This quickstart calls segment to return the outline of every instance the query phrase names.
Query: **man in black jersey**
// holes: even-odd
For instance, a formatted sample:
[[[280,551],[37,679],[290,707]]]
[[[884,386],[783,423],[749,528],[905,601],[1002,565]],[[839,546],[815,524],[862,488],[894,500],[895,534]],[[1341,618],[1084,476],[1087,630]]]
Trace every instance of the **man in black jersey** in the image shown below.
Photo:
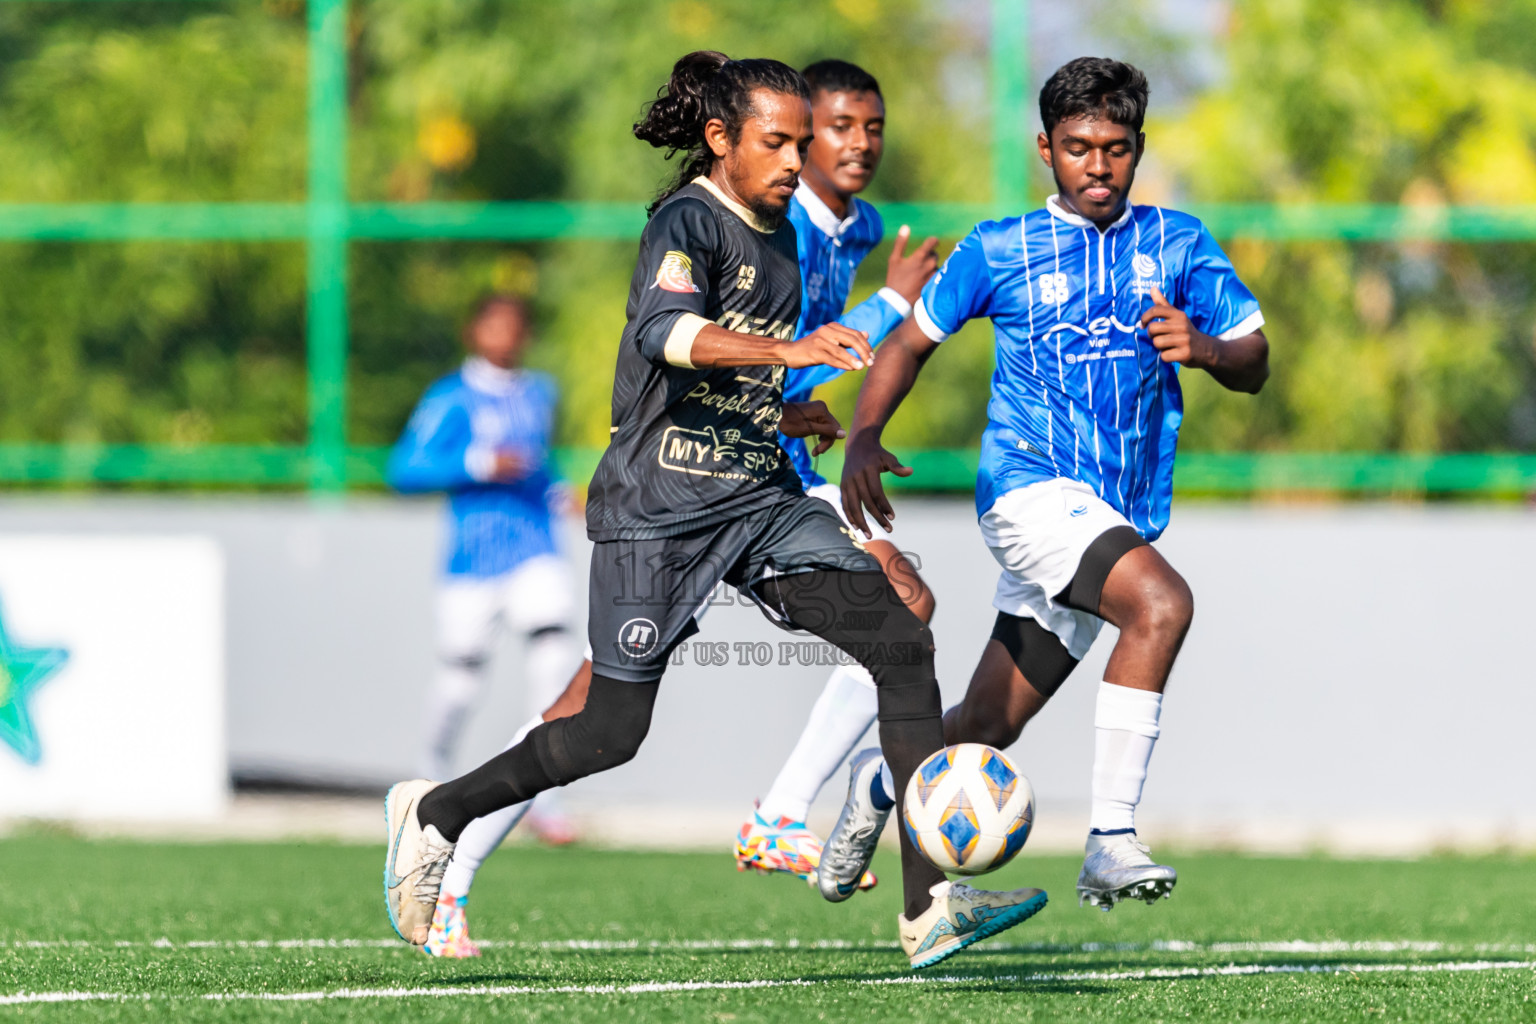
[[[920,760],[944,746],[931,634],[828,504],[806,496],[775,435],[818,436],[826,448],[841,431],[821,403],[783,404],[784,368],[820,364],[855,370],[873,360],[866,336],[834,322],[793,341],[802,293],[793,227],[785,219],[811,133],[808,87],[798,73],[774,60],[734,60],[703,50],[682,58],[634,134],[654,145],[687,154],[677,179],[652,206],[631,288],[615,378],[611,440],[590,487],[587,516],[593,550],[589,625],[594,674],[581,712],[536,727],[524,740],[467,775],[442,785],[419,779],[394,786],[385,802],[390,844],[385,871],[386,904],[396,932],[417,946],[425,943],[443,873],[459,834],[472,819],[632,759],[646,733],[661,677],[674,647],[697,630],[692,613],[721,580],[739,588],[776,620],[827,639],[869,668],[877,684],[881,745],[900,793]],[[993,893],[950,883],[915,851],[904,832],[901,837],[905,910],[897,923],[913,967],[927,967],[1038,912],[1046,895],[1035,889]]]

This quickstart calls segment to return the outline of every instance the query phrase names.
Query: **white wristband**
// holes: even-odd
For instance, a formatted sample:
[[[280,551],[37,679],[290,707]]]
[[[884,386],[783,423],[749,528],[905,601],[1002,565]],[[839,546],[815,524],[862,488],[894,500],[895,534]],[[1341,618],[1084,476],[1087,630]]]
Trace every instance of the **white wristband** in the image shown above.
[[[692,313],[683,313],[675,322],[664,346],[664,359],[668,364],[682,368],[695,368],[691,360],[691,351],[694,340],[703,328],[710,325],[711,321]]]
[[[887,286],[879,289],[876,294],[892,307],[895,312],[904,320],[912,314],[912,306],[908,301],[891,287]]]

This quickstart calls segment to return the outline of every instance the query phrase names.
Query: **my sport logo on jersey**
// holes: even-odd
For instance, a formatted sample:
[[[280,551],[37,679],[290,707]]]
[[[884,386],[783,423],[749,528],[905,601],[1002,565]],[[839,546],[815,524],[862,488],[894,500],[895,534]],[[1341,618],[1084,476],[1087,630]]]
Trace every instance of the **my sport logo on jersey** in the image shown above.
[[[692,263],[690,258],[682,251],[670,250],[665,253],[656,273],[655,286],[667,291],[686,294],[700,291],[692,279]]]
[[[782,449],[773,441],[753,441],[744,437],[742,431],[732,428],[721,430],[708,426],[697,430],[674,426],[663,432],[658,462],[663,468],[679,472],[730,479],[758,479],[776,470],[782,462]]]

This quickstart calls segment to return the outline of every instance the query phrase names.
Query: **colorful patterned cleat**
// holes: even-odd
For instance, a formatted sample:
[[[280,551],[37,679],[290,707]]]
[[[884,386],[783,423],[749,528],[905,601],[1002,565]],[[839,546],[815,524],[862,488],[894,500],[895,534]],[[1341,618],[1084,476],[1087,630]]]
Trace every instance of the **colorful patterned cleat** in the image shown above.
[[[751,819],[741,826],[735,844],[735,857],[739,872],[752,869],[764,874],[778,872],[795,875],[814,887],[817,883],[816,873],[821,859],[822,841],[804,822],[782,817],[770,823],[754,812]],[[879,882],[873,872],[866,872],[860,882],[859,889],[871,889]]]
[[[1030,888],[1007,891],[978,890],[962,884],[946,881],[933,885],[929,892],[935,897],[932,905],[913,922],[898,914],[901,943],[913,969],[922,969],[938,963],[971,945],[1021,923],[1039,912],[1047,904],[1047,894],[1042,890]]]
[[[426,943],[422,949],[430,955],[446,958],[467,958],[482,956],[481,951],[472,940],[469,934],[466,915],[467,895],[455,897],[445,891],[439,897]]]

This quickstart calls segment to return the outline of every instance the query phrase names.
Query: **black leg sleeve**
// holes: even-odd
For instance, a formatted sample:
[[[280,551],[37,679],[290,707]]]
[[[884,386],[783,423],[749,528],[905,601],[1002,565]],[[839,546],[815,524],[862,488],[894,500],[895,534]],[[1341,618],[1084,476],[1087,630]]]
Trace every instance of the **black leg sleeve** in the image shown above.
[[[624,764],[634,757],[648,732],[659,682],[627,682],[594,674],[584,709],[575,715],[537,726],[520,742],[474,770],[429,792],[419,804],[418,817],[423,824],[435,824],[446,839],[456,842],[463,829],[476,818],[537,796],[542,791]]]
[[[924,758],[944,747],[940,696],[935,674],[933,637],[927,625],[908,609],[882,572],[819,570],[772,577],[759,586],[762,599],[780,609],[792,623],[822,637],[865,665],[876,680],[881,747],[897,788],[898,814],[908,780]],[[904,828],[898,828],[902,854],[905,912],[911,921],[931,905],[930,887],[946,878],[913,848]]]

